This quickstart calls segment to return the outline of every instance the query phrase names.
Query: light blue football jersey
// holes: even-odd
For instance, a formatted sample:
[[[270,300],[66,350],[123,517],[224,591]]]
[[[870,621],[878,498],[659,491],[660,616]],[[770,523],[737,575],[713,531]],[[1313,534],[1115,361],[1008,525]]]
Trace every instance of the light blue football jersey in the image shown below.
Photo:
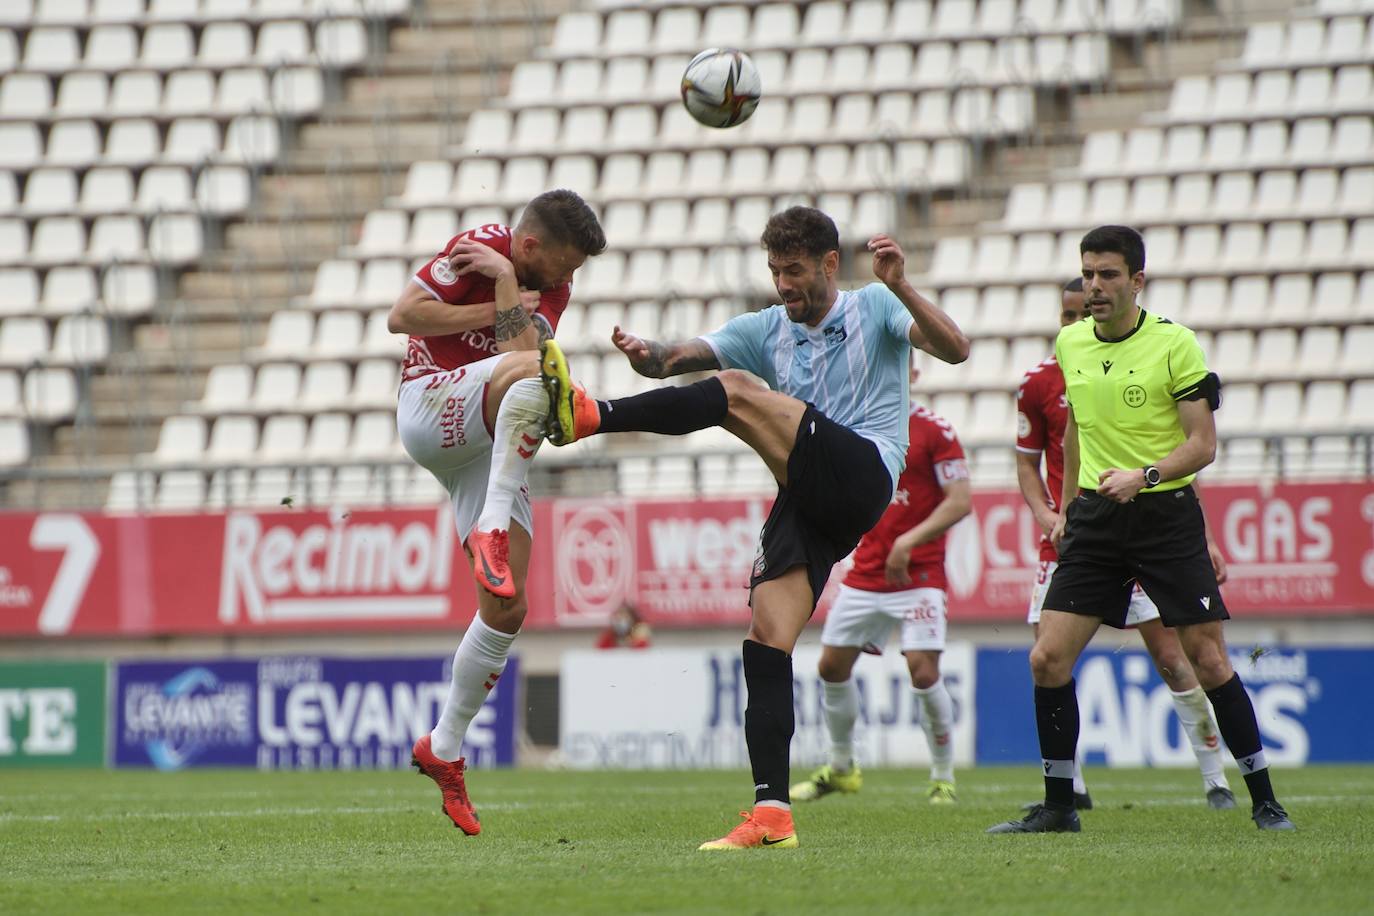
[[[765,380],[773,389],[813,405],[826,416],[876,444],[894,482],[904,467],[908,442],[910,330],[914,320],[904,305],[885,285],[876,282],[857,290],[842,290],[823,322],[816,328],[790,321],[782,304],[734,317],[716,331],[703,335],[722,368],[741,368]]]

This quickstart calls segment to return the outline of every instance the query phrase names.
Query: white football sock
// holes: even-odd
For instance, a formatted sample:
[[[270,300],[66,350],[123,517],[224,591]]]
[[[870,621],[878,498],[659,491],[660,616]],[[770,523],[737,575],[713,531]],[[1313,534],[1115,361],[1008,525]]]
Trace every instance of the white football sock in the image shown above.
[[[510,648],[517,634],[507,634],[494,630],[475,615],[455,653],[450,690],[438,722],[431,733],[431,748],[436,757],[450,761],[458,759],[462,753],[462,745],[467,729],[505,668]]]
[[[520,379],[511,385],[500,404],[494,428],[491,467],[485,503],[477,526],[481,531],[509,530],[513,502],[527,483],[530,464],[543,441],[542,433],[549,407],[548,398],[539,378]]]
[[[1073,764],[1073,793],[1080,795],[1087,794],[1087,790],[1083,775],[1083,771],[1081,759],[1081,755],[1075,753]]]
[[[1203,778],[1205,791],[1217,787],[1229,788],[1224,772],[1224,766],[1218,729],[1213,717],[1213,712],[1204,690],[1199,686],[1184,692],[1171,692],[1178,717],[1197,757]]]
[[[926,736],[932,759],[931,776],[932,780],[954,782],[952,733],[953,715],[952,700],[942,678],[928,688],[914,690],[922,709],[922,726]]]
[[[832,745],[830,763],[836,771],[847,772],[853,765],[853,729],[859,713],[859,697],[856,685],[852,677],[842,682],[834,683],[823,681],[823,707]]]

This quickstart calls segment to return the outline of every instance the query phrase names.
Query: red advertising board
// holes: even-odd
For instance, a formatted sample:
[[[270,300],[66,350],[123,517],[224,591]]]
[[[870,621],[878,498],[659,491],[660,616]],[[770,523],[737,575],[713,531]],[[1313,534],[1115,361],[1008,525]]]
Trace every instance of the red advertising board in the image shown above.
[[[446,507],[335,512],[284,510],[187,515],[7,514],[0,526],[0,635],[69,636],[451,629],[464,627],[475,609],[474,587]],[[633,602],[656,627],[744,624],[748,617],[746,581],[769,500],[759,498],[657,501],[552,500],[535,505],[536,539],[528,587],[531,628],[599,626],[621,602]],[[1374,483],[1314,483],[1271,486],[1209,485],[1204,495],[1210,526],[1231,565],[1225,596],[1235,616],[1374,614]],[[950,534],[948,562],[953,620],[1022,620],[1037,560],[1037,531],[1017,492],[975,493],[974,513]]]

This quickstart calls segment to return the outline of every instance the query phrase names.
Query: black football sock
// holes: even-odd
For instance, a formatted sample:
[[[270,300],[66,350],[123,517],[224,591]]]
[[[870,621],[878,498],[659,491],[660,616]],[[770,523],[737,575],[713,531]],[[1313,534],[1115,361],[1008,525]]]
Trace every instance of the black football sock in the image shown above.
[[[717,378],[713,377],[689,385],[663,387],[625,398],[598,401],[600,417],[599,433],[639,431],[670,435],[681,435],[722,424],[728,412],[728,399],[723,386]]]
[[[743,666],[747,690],[747,704],[745,712],[745,736],[751,762],[757,802],[769,801],[790,802],[789,789],[790,768],[789,764],[790,744],[795,730],[792,658],[781,650],[750,640],[743,642]]]
[[[1215,713],[1219,731],[1240,768],[1254,804],[1275,800],[1266,758],[1263,750],[1256,716],[1250,699],[1238,674],[1234,674],[1232,679],[1216,689],[1206,691]]]
[[[1044,773],[1045,799],[1047,803],[1065,807],[1073,807],[1073,781],[1074,759],[1079,736],[1079,712],[1074,679],[1070,680],[1066,685],[1054,688],[1035,686],[1036,721]]]

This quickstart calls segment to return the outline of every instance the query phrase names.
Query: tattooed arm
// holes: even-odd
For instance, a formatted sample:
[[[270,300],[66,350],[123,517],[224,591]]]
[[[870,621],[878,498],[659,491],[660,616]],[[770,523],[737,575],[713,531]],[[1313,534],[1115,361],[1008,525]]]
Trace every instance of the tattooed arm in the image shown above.
[[[649,378],[664,378],[690,372],[721,368],[714,353],[704,340],[697,338],[684,342],[669,344],[643,339],[627,333],[616,325],[611,338],[614,345],[625,355],[636,372]]]
[[[449,262],[459,276],[473,271],[495,280],[495,301],[493,327],[497,352],[538,349],[539,340],[538,332],[530,320],[511,261],[495,250],[472,239],[464,238],[456,242],[450,253]]]

